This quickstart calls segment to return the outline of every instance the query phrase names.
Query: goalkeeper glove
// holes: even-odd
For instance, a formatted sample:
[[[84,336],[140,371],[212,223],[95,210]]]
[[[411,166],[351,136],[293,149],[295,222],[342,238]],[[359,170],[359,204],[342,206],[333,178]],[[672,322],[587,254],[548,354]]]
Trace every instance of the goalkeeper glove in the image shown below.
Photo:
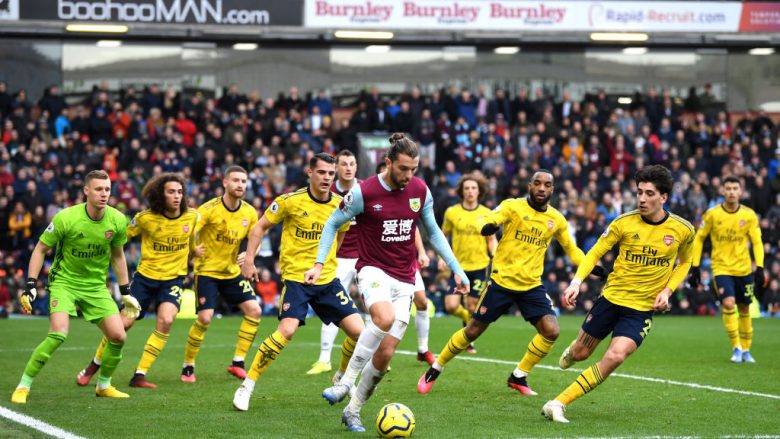
[[[697,267],[691,267],[689,275],[689,280],[688,280],[690,287],[695,289],[696,288],[700,285],[701,282],[701,278],[700,267],[695,266]]]
[[[135,297],[130,294],[130,288],[129,284],[119,286],[121,296],[121,300],[124,307],[121,312],[124,316],[130,319],[137,319],[140,314],[141,310],[140,304]]]
[[[20,299],[22,310],[25,314],[32,314],[32,309],[31,305],[37,297],[37,292],[36,287],[37,283],[37,279],[30,277],[25,284],[25,288]]]
[[[601,266],[595,266],[592,271],[591,275],[595,276],[601,280],[603,281],[607,279],[609,273],[607,269]]]
[[[769,282],[768,283],[769,280],[765,275],[763,267],[757,267],[754,274],[755,284],[756,287],[762,288],[766,288]]]
[[[499,227],[497,224],[492,223],[488,223],[483,226],[481,230],[481,235],[484,236],[489,236],[494,234],[498,231]]]

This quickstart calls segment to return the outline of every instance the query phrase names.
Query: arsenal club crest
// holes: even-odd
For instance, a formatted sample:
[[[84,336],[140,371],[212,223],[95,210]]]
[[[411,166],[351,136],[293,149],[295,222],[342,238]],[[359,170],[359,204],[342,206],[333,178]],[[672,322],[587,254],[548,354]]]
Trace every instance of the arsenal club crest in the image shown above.
[[[547,224],[548,226],[548,228],[551,232],[553,230],[555,223],[553,222],[555,221],[549,220]]]
[[[739,221],[739,227],[741,228],[745,226],[746,224],[747,223],[743,220]]]
[[[665,244],[668,246],[670,246],[672,245],[674,241],[674,237],[671,235],[665,235],[663,239]]]
[[[290,303],[289,302],[285,302],[283,305],[283,311],[288,311],[290,307]]]
[[[482,316],[483,315],[487,312],[487,310],[486,306],[481,306],[479,312]]]
[[[185,234],[189,233],[190,228],[189,225],[190,224],[184,224],[183,227],[183,231]]]
[[[58,300],[57,299],[53,299],[55,300],[52,300],[51,304],[51,308],[56,308],[58,304]]]
[[[250,222],[246,219],[243,219],[242,221],[242,225],[244,228],[248,227],[249,223]]]
[[[410,198],[409,201],[410,209],[414,212],[418,212],[420,209],[421,205],[420,198]]]
[[[105,232],[105,237],[108,241],[109,240],[111,239],[113,235],[113,231],[111,230],[109,230]]]

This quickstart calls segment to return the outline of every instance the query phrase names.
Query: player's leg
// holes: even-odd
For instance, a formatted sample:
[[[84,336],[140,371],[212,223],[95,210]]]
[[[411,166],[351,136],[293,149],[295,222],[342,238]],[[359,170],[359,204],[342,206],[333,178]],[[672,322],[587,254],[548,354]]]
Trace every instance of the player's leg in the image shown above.
[[[724,327],[728,336],[732,352],[731,362],[740,363],[742,360],[742,349],[739,331],[739,321],[735,304],[735,278],[731,276],[715,276],[713,280],[714,287],[721,302],[722,319]]]
[[[345,372],[352,357],[360,335],[365,328],[364,320],[358,313],[354,313],[342,318],[338,325],[347,335],[341,347],[341,357],[338,370],[332,379],[334,383],[338,382]]]
[[[596,338],[602,339],[606,336],[605,331],[612,327],[613,338],[607,350],[599,362],[585,369],[576,380],[553,400],[547,402],[542,409],[542,414],[549,419],[558,422],[569,422],[563,414],[569,404],[593,390],[599,385],[638,348],[652,327],[652,311],[639,311],[612,304],[602,297],[598,300],[590,314],[590,320],[586,319],[583,330]]]
[[[196,378],[194,370],[196,359],[200,350],[213,315],[216,304],[218,292],[218,288],[217,279],[205,276],[196,275],[194,279],[194,287],[197,297],[197,318],[188,331],[188,335],[185,347],[181,378],[182,382],[196,383]]]
[[[535,326],[537,333],[529,343],[525,354],[507,380],[507,385],[524,395],[533,396],[538,394],[528,386],[527,377],[534,366],[544,359],[551,350],[559,335],[560,330],[554,309],[554,304],[542,285],[529,291],[516,295],[516,302],[522,314],[528,322]]]
[[[428,299],[425,292],[425,286],[419,271],[417,270],[415,280],[415,290],[413,299],[416,310],[415,317],[415,326],[418,344],[418,348],[417,361],[427,362],[430,366],[435,360],[433,355],[429,350],[428,343],[430,327],[430,316],[428,310]]]
[[[330,404],[334,404],[342,400],[354,384],[358,375],[377,349],[387,332],[391,327],[395,319],[395,312],[392,302],[392,291],[400,282],[392,278],[376,267],[364,267],[358,275],[359,286],[371,318],[367,323],[356,344],[353,354],[341,379],[331,387],[323,390],[323,396]]]
[[[179,310],[183,283],[183,279],[180,278],[174,281],[167,282],[159,287],[157,300],[158,304],[157,309],[157,317],[155,329],[148,338],[144,347],[144,351],[138,364],[134,375],[130,383],[130,387],[156,388],[155,384],[151,383],[146,380],[146,374],[168,342],[171,327]]]
[[[742,349],[742,361],[746,363],[755,363],[755,360],[750,352],[753,334],[752,318],[750,312],[750,308],[754,295],[754,283],[753,274],[736,279],[737,282],[735,299],[739,317],[738,323],[740,344]]]
[[[256,383],[293,337],[299,327],[305,325],[305,320],[310,301],[323,286],[307,286],[301,283],[285,280],[280,301],[281,307],[277,329],[260,344],[247,374],[241,385],[234,394],[233,404],[236,409],[242,411],[248,410],[249,402]]]
[[[102,362],[97,381],[96,392],[96,396],[115,398],[129,398],[128,394],[121,392],[111,385],[111,379],[118,365],[122,358],[122,352],[126,337],[126,333],[124,328],[124,324],[118,312],[117,313],[106,316],[99,320],[98,326],[103,333],[107,341],[103,354]]]
[[[489,271],[487,266],[485,269],[479,270],[469,271],[466,273],[470,280],[471,287],[468,295],[462,299],[470,317],[476,311],[481,295],[487,286],[487,278]],[[465,352],[469,354],[476,354],[477,352],[473,342],[467,347]]]
[[[559,360],[559,367],[562,369],[567,369],[570,367],[576,362],[584,360],[590,357],[602,340],[594,337],[583,330],[581,328],[577,337],[563,352]]]
[[[350,431],[365,431],[360,420],[360,412],[362,407],[374,392],[377,386],[385,375],[388,369],[390,361],[405,333],[408,326],[410,306],[414,293],[411,287],[408,291],[398,288],[393,295],[393,302],[395,313],[397,317],[390,329],[370,361],[367,362],[361,373],[361,377],[356,387],[355,392],[342,414],[342,421]],[[408,284],[400,284],[404,287]]]
[[[21,404],[25,404],[33,381],[40,371],[46,364],[56,350],[66,339],[69,328],[69,312],[58,311],[50,314],[50,324],[48,333],[46,337],[34,350],[24,370],[22,377],[11,398],[11,402]],[[52,309],[58,308],[56,305],[52,305]],[[75,306],[72,306],[73,311],[75,314]],[[67,309],[63,305],[60,309]]]
[[[465,327],[468,322],[472,314],[462,305],[463,300],[461,294],[454,292],[455,285],[454,274],[450,279],[450,289],[444,297],[444,304],[446,312],[461,319]]]
[[[238,305],[244,315],[238,331],[237,343],[231,365],[227,369],[228,372],[240,379],[246,378],[245,363],[245,358],[255,339],[262,313],[262,309],[258,301],[250,281],[245,280],[241,275],[236,278],[222,281],[222,286],[221,291],[223,295],[229,303]]]
[[[320,343],[321,348],[318,359],[306,373],[312,375],[328,372],[332,370],[331,359],[331,352],[336,338],[338,334],[339,327],[334,324],[327,324],[323,323],[321,328]],[[340,281],[345,290],[348,292],[356,275],[355,266],[357,259],[337,258],[338,263],[336,272],[336,276]]]

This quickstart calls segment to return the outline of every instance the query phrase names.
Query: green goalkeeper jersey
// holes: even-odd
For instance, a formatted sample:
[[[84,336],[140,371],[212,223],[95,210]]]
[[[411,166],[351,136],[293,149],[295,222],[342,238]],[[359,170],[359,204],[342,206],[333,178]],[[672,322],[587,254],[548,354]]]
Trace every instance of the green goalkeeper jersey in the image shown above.
[[[78,290],[90,290],[96,288],[105,288],[111,257],[111,248],[123,247],[127,240],[126,232],[127,218],[115,208],[107,206],[103,216],[99,221],[89,217],[85,202],[65,209],[56,214],[51,222],[40,237],[40,242],[50,247],[57,247],[53,264],[49,272],[49,285]]]

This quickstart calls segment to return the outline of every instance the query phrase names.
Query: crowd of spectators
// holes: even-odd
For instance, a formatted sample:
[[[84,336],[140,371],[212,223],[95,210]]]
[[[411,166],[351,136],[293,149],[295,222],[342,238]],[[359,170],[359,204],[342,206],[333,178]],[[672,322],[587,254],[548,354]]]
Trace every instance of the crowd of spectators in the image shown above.
[[[441,219],[446,208],[458,201],[454,187],[465,172],[480,171],[490,181],[483,203],[492,208],[506,198],[525,196],[528,176],[537,168],[550,169],[557,180],[552,204],[567,217],[577,244],[586,252],[613,218],[636,207],[632,177],[635,170],[651,163],[670,167],[677,182],[666,208],[698,225],[703,211],[721,202],[720,187],[723,176],[736,175],[743,180],[744,202],[759,214],[770,286],[759,294],[766,315],[780,315],[780,192],[778,127],[763,111],[732,115],[712,96],[710,87],[692,88],[685,99],[651,87],[636,95],[630,105],[619,105],[600,89],[575,102],[566,90],[556,99],[539,87],[531,93],[521,86],[513,97],[498,87],[488,94],[483,86],[473,91],[450,86],[425,96],[417,86],[404,95],[382,95],[375,86],[361,94],[350,108],[335,108],[324,90],[301,95],[295,86],[275,97],[262,97],[256,91],[245,94],[232,84],[216,100],[196,92],[185,96],[173,89],[163,90],[158,86],[112,90],[100,85],[82,102],[67,102],[57,86],[48,86],[39,102],[31,102],[25,90],[11,90],[4,81],[0,86],[0,314],[18,310],[16,302],[25,280],[28,258],[41,232],[60,209],[83,201],[83,177],[90,169],[105,169],[114,181],[111,203],[130,217],[145,207],[140,192],[149,177],[161,172],[181,172],[185,177],[190,205],[197,206],[221,193],[221,171],[233,163],[249,169],[249,184],[245,199],[261,213],[275,196],[306,184],[305,164],[314,152],[358,151],[357,133],[403,131],[411,134],[423,148],[418,175],[427,182],[434,196],[436,216]],[[278,229],[265,240],[258,260],[263,278],[258,287],[266,312],[273,312],[279,298]],[[712,315],[718,308],[710,289],[708,246],[703,259],[703,285],[694,290],[683,285],[673,298],[674,313]],[[559,246],[553,244],[548,251],[543,282],[556,299],[574,272]],[[438,271],[436,257],[423,271],[430,297],[437,303],[447,288],[446,274]],[[599,283],[586,282],[577,311],[586,311],[599,292]],[[140,255],[138,242],[126,247],[131,273]],[[37,300],[36,313],[47,313],[46,300]]]

